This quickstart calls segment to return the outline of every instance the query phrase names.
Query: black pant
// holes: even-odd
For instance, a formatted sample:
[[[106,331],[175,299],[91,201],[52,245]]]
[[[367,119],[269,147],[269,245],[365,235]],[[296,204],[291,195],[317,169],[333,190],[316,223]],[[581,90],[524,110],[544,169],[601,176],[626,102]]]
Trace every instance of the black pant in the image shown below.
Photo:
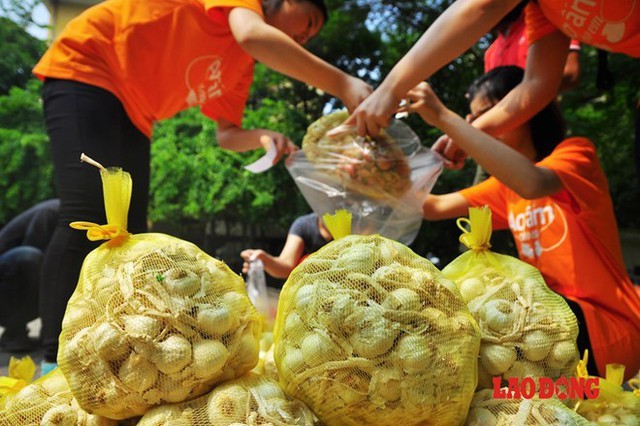
[[[67,303],[76,286],[83,260],[88,253],[100,244],[87,240],[85,232],[70,228],[69,223],[75,221],[88,221],[106,225],[101,181],[98,169],[79,160],[82,152],[107,167],[121,167],[132,175],[133,189],[128,218],[128,230],[133,233],[147,232],[146,220],[149,186],[150,140],[134,126],[116,96],[103,89],[74,81],[46,79],[43,90],[44,112],[52,157],[58,194],[61,201],[59,221],[44,260],[41,284],[40,309],[42,320],[42,335],[46,361],[55,362],[61,325]]]
[[[595,361],[595,356],[590,341],[585,319],[582,310],[579,305],[579,304],[564,297],[565,300],[576,317],[579,329],[579,334],[577,340],[577,344],[580,354],[581,359],[586,348],[589,353],[587,365],[588,374],[594,376],[600,376]]]
[[[636,172],[636,176],[638,181],[640,181],[640,99],[638,99],[636,107],[635,116],[635,129],[634,148],[634,152]]]
[[[26,323],[38,317],[38,290],[40,274],[40,268],[43,256],[42,251],[37,248],[29,246],[20,246],[11,249],[0,255],[0,325],[6,328],[1,339],[7,339],[23,337],[27,336]]]

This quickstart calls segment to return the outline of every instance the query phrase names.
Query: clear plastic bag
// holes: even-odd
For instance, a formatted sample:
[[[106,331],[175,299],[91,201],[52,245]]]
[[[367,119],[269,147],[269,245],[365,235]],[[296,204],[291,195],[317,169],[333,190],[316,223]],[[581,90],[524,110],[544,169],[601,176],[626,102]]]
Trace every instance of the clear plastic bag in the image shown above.
[[[323,117],[310,125],[303,142],[303,149],[292,154],[287,162],[287,168],[311,208],[320,216],[341,209],[349,210],[353,216],[353,233],[363,235],[376,233],[405,244],[413,243],[422,223],[422,201],[430,192],[443,168],[442,158],[420,143],[419,137],[403,122],[394,120],[381,136],[372,140],[357,136],[355,130],[342,132],[337,137],[327,137],[327,132],[339,126],[348,116],[347,112],[341,111]]]
[[[266,277],[264,270],[264,265],[262,261],[258,259],[250,261],[249,271],[247,275],[246,284],[247,292],[251,301],[260,315],[262,316],[266,322],[267,329],[271,329],[273,324],[274,317],[271,317],[269,295],[267,290]]]

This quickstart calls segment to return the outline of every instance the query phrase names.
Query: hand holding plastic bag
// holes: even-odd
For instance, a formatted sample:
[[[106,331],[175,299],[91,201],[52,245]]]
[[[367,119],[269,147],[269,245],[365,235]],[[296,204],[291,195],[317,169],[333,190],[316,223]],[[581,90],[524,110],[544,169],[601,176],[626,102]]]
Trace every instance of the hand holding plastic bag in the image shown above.
[[[342,123],[347,117],[347,112],[337,112],[321,118],[309,126],[302,145],[302,150],[292,154],[287,162],[287,168],[310,206],[320,216],[341,209],[349,210],[353,215],[354,232],[360,234],[377,234],[409,245],[418,233],[422,220],[422,201],[430,192],[443,168],[441,157],[422,145],[416,134],[405,124],[396,120],[379,136],[373,139],[359,137],[356,131],[342,132],[332,137],[327,134]]]

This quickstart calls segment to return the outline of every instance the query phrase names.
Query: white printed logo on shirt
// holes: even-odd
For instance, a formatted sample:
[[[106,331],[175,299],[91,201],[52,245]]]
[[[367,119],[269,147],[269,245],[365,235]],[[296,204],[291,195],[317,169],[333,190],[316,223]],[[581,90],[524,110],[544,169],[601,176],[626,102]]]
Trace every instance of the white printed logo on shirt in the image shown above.
[[[198,105],[202,105],[211,100],[222,96],[224,85],[222,81],[222,71],[223,59],[218,56],[210,56],[198,57],[190,63],[185,74],[185,80],[189,92],[185,101],[189,107]]]
[[[622,2],[608,2],[604,0],[571,0],[563,2],[562,13],[565,19],[561,29],[567,36],[595,45],[593,38],[604,37],[610,45],[617,43],[623,39],[626,29],[626,23],[633,15],[636,8],[637,0]],[[608,46],[599,46],[606,48]]]
[[[528,204],[523,212],[515,214],[511,210],[508,217],[509,225],[517,244],[520,254],[525,257],[531,259],[540,257],[544,252],[548,252],[553,250],[559,246],[566,240],[568,233],[567,221],[563,211],[552,200],[548,204],[534,205]]]

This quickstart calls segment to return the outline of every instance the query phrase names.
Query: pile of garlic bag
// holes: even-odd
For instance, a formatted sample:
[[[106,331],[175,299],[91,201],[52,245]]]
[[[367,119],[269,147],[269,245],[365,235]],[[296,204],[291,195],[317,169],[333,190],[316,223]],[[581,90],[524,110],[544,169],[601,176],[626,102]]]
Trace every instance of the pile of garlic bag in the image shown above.
[[[493,390],[485,389],[478,392],[474,395],[465,425],[470,426],[510,426],[514,425],[525,426],[587,426],[591,423],[567,407],[558,398],[542,399],[535,397],[531,399],[493,399]]]
[[[427,260],[417,255],[406,246],[379,236],[351,236],[335,239],[296,267],[282,289],[274,333],[274,356],[281,384],[287,393],[307,403],[323,423],[329,425],[375,425],[420,424],[436,418],[441,425],[459,424],[463,421],[476,385],[476,367],[480,335],[476,324],[452,282],[448,280]]]
[[[129,234],[126,230],[126,220],[131,184],[130,175],[119,169],[101,169],[109,225],[71,223],[75,227],[88,230],[88,237],[98,239],[111,238],[85,257],[76,289],[69,301],[62,325],[58,362],[78,403],[87,411],[114,419],[123,419],[143,414],[153,406],[169,402],[181,402],[209,392],[217,383],[239,377],[253,368],[258,360],[261,319],[248,298],[242,278],[230,270],[224,263],[209,256],[193,244],[164,234]]]
[[[148,411],[136,425],[141,426],[219,426],[242,425],[289,425],[312,426],[317,424],[317,418],[303,402],[287,397],[274,379],[250,373],[241,378],[230,381],[220,385],[207,395],[187,402],[156,407]]]
[[[606,364],[606,378],[599,378],[599,393],[598,397],[591,399],[580,400],[575,407],[576,412],[590,421],[594,424],[601,425],[640,426],[640,380],[636,379],[630,379],[629,384],[633,387],[633,391],[625,391],[622,386],[624,375],[625,366],[620,364]],[[586,357],[582,366],[586,371]],[[579,375],[581,376],[579,367]],[[583,376],[590,377],[585,374]]]
[[[516,258],[491,252],[489,242],[491,231],[491,211],[487,208],[470,208],[470,232],[463,228],[464,233],[460,240],[471,249],[462,254],[443,269],[443,274],[456,283],[470,311],[478,323],[482,336],[478,373],[478,385],[480,389],[492,387],[492,377],[501,376],[505,386],[507,378],[538,377],[556,378],[572,376],[579,359],[576,341],[578,333],[577,320],[566,302],[548,287],[540,273],[536,268]]]
[[[0,426],[35,425],[103,426],[117,426],[117,421],[90,414],[82,410],[73,396],[62,373],[58,368],[23,388],[17,393],[8,395],[0,401]]]

